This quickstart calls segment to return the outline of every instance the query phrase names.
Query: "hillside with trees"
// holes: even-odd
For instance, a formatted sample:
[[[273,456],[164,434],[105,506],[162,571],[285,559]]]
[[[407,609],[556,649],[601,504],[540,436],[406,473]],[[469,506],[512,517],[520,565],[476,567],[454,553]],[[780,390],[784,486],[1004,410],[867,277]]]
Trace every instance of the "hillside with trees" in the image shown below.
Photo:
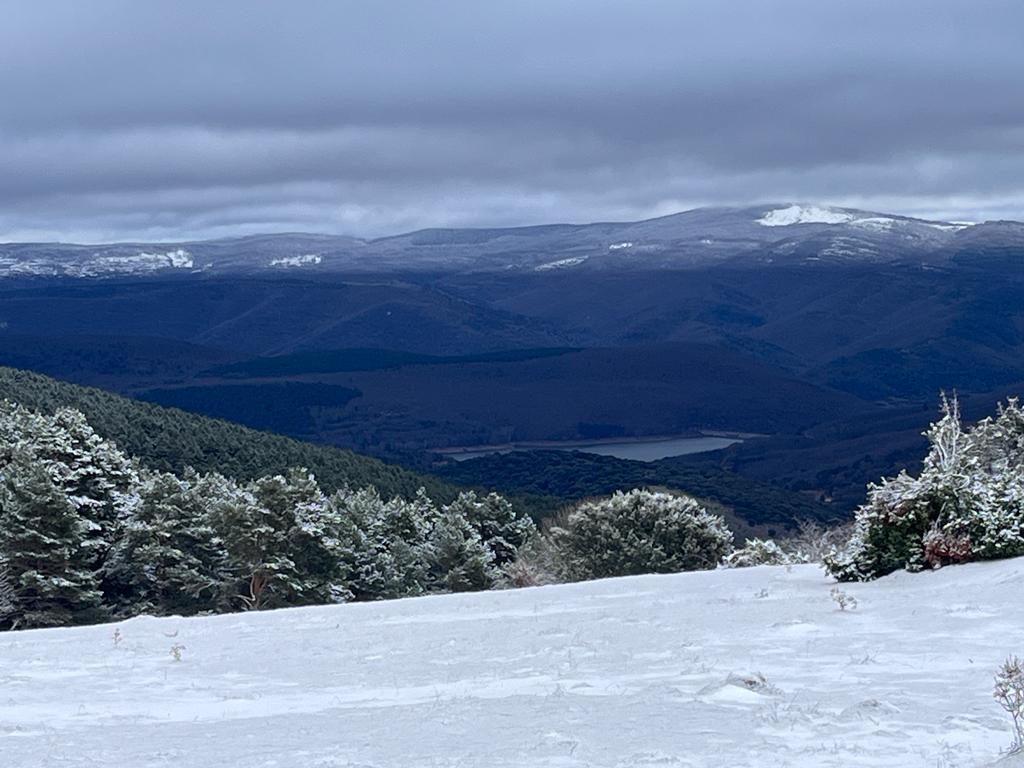
[[[344,486],[359,487],[372,484],[384,495],[413,496],[422,486],[434,497],[450,500],[458,493],[457,489],[434,478],[346,450],[303,442],[179,410],[136,401],[94,388],[75,385],[23,370],[0,367],[0,397],[34,410],[49,413],[61,408],[72,408],[81,412],[98,433],[111,440],[127,453],[140,459],[151,469],[179,473],[190,467],[200,472],[215,471],[229,477],[241,479],[284,473],[295,467],[304,467],[314,474],[326,492],[332,492]]]
[[[145,613],[183,615],[373,599],[492,588],[535,526],[502,497],[462,493],[446,504],[434,500],[421,488],[412,498],[383,496],[372,486],[357,489],[347,485],[327,494],[305,468],[243,481],[190,468],[178,475],[150,468],[96,432],[80,411],[63,407],[50,415],[5,401],[0,406],[0,628],[26,628],[88,623]]]

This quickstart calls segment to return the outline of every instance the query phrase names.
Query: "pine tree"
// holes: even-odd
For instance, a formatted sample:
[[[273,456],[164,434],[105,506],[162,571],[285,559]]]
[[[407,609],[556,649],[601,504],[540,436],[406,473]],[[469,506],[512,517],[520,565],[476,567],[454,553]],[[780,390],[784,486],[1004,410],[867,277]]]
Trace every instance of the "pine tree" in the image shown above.
[[[332,550],[342,566],[341,579],[349,600],[370,600],[402,597],[420,594],[427,588],[427,539],[438,514],[437,508],[421,489],[412,502],[398,497],[385,502],[373,487],[354,491],[344,489],[336,493],[330,500],[335,532],[332,539]]]
[[[518,514],[512,504],[505,498],[495,493],[479,498],[475,492],[469,491],[460,494],[445,510],[457,511],[471,524],[492,554],[495,566],[500,567],[514,560],[519,547],[537,530],[530,518]]]
[[[43,463],[25,452],[15,452],[3,468],[0,486],[0,557],[3,561],[14,610],[8,612],[7,626],[20,628],[49,626],[96,621],[102,618],[101,597],[96,577],[89,564],[90,553],[85,544],[90,528],[63,491],[57,487]]]
[[[7,563],[4,559],[0,558],[0,627],[9,626],[14,622],[16,607],[16,596],[12,585],[11,584]]]
[[[110,582],[115,585],[122,614],[134,614],[143,612],[191,614],[215,609],[230,579],[227,552],[204,512],[207,503],[200,478],[192,471],[181,480],[170,474],[145,472],[141,476],[136,499],[121,536],[113,550],[107,570]]]
[[[334,598],[333,587],[337,579],[338,564],[325,540],[323,516],[327,506],[325,497],[307,471],[295,470],[287,476],[263,477],[243,487],[219,475],[207,475],[204,483],[211,525],[226,548],[234,576],[234,586],[230,591],[234,604],[250,609],[328,602]]]
[[[498,577],[493,555],[483,542],[475,529],[457,509],[445,509],[438,518],[430,535],[428,545],[428,584],[432,589],[453,592],[477,591],[493,588]]]
[[[69,408],[60,409],[52,416],[33,412],[14,404],[4,403],[0,410],[0,436],[7,444],[29,452],[45,467],[56,487],[62,490],[79,513],[89,523],[84,545],[89,552],[88,561],[93,570],[100,570],[116,538],[130,502],[130,490],[138,478],[135,464],[113,444],[97,435],[80,411]]]

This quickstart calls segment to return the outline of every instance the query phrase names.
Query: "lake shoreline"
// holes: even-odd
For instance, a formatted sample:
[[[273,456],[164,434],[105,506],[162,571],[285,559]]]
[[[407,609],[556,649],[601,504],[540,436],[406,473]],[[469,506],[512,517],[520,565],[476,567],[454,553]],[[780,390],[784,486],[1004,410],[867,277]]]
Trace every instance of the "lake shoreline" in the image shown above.
[[[432,449],[435,454],[458,461],[496,454],[547,450],[588,452],[616,456],[615,448],[622,448],[622,458],[647,461],[658,460],[654,458],[634,458],[631,454],[644,447],[656,448],[676,444],[681,449],[677,452],[669,452],[659,458],[720,450],[738,442],[765,436],[757,433],[716,430],[702,430],[681,435],[637,436],[558,441],[517,441],[500,444],[449,447]]]

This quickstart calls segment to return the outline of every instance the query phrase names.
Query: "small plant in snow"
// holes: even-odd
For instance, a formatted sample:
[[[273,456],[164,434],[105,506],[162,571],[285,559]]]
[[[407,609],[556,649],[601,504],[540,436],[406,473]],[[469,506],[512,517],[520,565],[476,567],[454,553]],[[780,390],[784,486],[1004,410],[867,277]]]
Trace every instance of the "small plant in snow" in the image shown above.
[[[112,641],[115,648],[119,647],[120,643],[122,642],[123,638],[122,634],[119,628],[115,628],[115,629],[112,635]]]
[[[764,674],[759,672],[747,675],[740,675],[730,674],[727,679],[726,683],[757,693],[764,695],[773,695],[781,692],[779,688],[769,682]]]
[[[1013,729],[1013,742],[1011,746],[1011,752],[1016,753],[1024,751],[1024,661],[1014,656],[1009,656],[998,670],[995,676],[995,683],[993,695],[997,702],[1009,715],[1012,721]]]
[[[783,565],[789,563],[790,559],[786,552],[772,539],[764,540],[756,538],[747,540],[743,547],[736,550],[725,558],[724,565],[730,568],[739,568],[763,565]]]
[[[176,643],[171,646],[170,650],[170,654],[175,662],[180,662],[182,659],[182,653],[185,649],[184,645]]]
[[[855,597],[841,590],[837,587],[833,587],[830,592],[831,597],[838,607],[841,612],[851,611],[856,609],[858,604]]]

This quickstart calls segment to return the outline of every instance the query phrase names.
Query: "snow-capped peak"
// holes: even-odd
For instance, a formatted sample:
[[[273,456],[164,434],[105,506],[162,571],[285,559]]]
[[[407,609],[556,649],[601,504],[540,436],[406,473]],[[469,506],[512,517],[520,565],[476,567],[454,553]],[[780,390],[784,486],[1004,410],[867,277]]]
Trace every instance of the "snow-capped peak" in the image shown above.
[[[323,262],[320,254],[306,254],[304,255],[276,258],[270,261],[268,266],[275,267],[282,267],[286,268],[293,267],[300,267],[306,265],[317,265]]]
[[[857,217],[850,213],[839,209],[810,205],[794,205],[772,210],[757,219],[757,223],[763,226],[787,226],[797,224],[839,224],[853,222]]]

